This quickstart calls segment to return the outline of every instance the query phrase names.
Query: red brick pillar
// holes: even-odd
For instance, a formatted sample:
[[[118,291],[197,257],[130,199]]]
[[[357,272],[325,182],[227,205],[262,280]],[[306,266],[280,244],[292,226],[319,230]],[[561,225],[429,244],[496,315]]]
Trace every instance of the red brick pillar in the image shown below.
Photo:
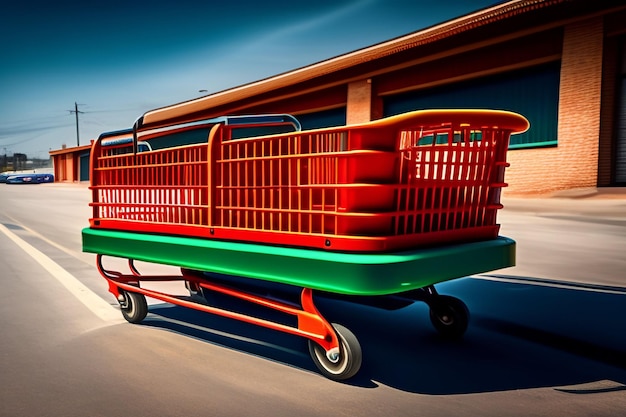
[[[600,124],[602,71],[603,36],[603,18],[595,18],[586,21],[569,25],[565,29],[562,59],[559,104],[558,145],[561,156],[559,160],[559,170],[563,175],[557,180],[558,188],[572,188],[593,187],[597,185],[598,156]]]
[[[368,122],[372,120],[372,85],[370,79],[367,79],[348,83],[346,124],[354,124]]]

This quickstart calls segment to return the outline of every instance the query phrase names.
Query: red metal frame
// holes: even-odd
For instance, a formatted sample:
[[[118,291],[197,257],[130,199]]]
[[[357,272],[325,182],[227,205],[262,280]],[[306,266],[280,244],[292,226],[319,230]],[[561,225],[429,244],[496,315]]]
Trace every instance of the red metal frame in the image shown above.
[[[133,260],[129,260],[130,274],[106,270],[102,264],[102,255],[97,255],[97,267],[99,272],[108,282],[110,291],[118,300],[121,295],[120,290],[137,293],[169,303],[229,318],[282,332],[304,337],[322,346],[326,351],[329,358],[333,358],[339,351],[339,340],[332,326],[320,313],[315,306],[313,299],[313,291],[309,288],[303,288],[300,297],[301,309],[285,303],[255,295],[219,284],[213,283],[206,278],[183,269],[181,275],[156,275],[146,276],[141,274],[135,266]],[[291,315],[297,317],[297,328],[287,325],[186,300],[176,296],[140,287],[142,281],[162,282],[167,281],[187,281],[197,286]]]

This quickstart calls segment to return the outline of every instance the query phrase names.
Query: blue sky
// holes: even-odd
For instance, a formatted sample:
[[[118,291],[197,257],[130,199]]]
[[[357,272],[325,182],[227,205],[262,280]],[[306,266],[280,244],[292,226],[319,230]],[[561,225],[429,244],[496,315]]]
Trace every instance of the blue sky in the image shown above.
[[[487,0],[344,0],[286,1],[280,0],[215,2],[210,0],[145,1],[114,0],[95,2],[60,0],[51,2],[21,1],[3,6],[0,24],[0,154],[25,153],[30,157],[47,158],[49,150],[59,149],[64,144],[76,146],[76,117],[70,113],[76,101],[83,113],[79,114],[80,145],[86,144],[103,132],[127,128],[146,111],[202,96],[201,89],[213,93],[305,66],[428,27],[498,3]]]

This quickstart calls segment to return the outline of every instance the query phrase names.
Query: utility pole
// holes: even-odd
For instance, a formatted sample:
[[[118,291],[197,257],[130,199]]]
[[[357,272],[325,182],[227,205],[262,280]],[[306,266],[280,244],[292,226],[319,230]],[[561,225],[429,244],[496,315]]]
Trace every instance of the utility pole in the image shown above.
[[[75,101],[75,106],[74,110],[69,110],[70,114],[73,113],[75,114],[76,122],[76,132],[77,142],[77,146],[80,146],[79,135],[79,119],[78,114],[83,112],[78,110],[78,106],[76,102]]]

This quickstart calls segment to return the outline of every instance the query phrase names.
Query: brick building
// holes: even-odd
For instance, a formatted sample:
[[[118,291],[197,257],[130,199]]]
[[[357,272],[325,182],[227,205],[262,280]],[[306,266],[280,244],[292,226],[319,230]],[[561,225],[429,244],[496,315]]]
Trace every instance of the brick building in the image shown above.
[[[209,118],[227,114],[288,113],[295,115],[305,129],[363,122],[412,110],[428,108],[491,108],[515,111],[525,115],[532,123],[529,131],[512,139],[508,159],[512,166],[507,170],[508,194],[547,192],[576,188],[626,185],[626,3],[602,0],[516,0],[507,2],[369,47],[252,83],[148,112],[141,119],[144,126]],[[90,149],[82,147],[50,152],[54,159],[56,178],[68,180],[85,180],[85,163]],[[58,172],[71,169],[72,176]]]

